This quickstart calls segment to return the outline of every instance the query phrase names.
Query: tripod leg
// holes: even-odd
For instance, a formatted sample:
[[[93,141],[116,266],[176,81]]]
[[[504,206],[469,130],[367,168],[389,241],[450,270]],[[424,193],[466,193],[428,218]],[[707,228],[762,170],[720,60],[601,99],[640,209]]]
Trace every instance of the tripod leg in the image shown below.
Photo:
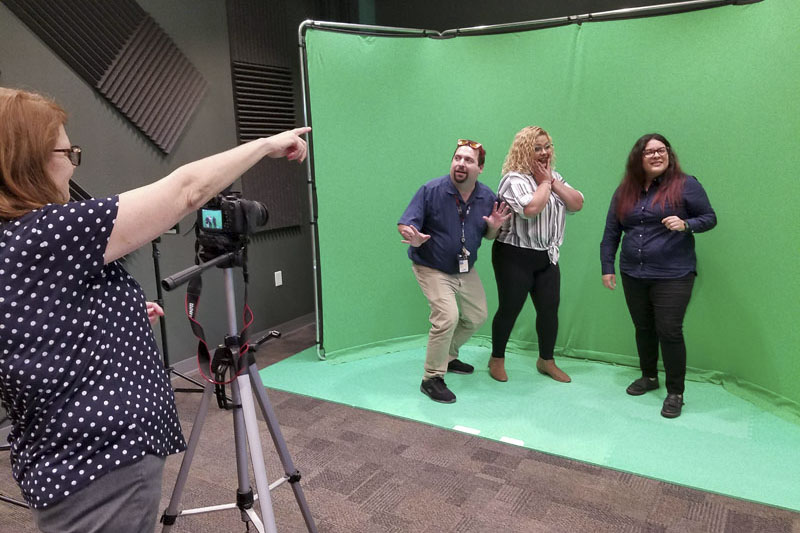
[[[234,402],[239,395],[238,405],[242,408],[237,410],[244,425],[251,456],[251,461],[257,489],[263,522],[266,530],[271,533],[277,533],[274,514],[259,433],[258,422],[253,401],[251,384],[247,376],[240,375],[234,383],[232,388]],[[240,453],[240,445],[237,442],[237,461],[241,456],[246,469],[247,465],[246,457],[246,451],[243,447]],[[240,431],[236,431],[237,436],[245,434]]]
[[[302,489],[299,483],[300,475],[294,465],[279,426],[276,416],[268,399],[265,388],[262,383],[256,365],[253,363],[248,366],[248,372],[254,393],[258,402],[285,472],[293,491],[307,528],[310,533],[318,533]]]
[[[194,454],[196,449],[208,410],[209,404],[213,391],[213,384],[207,383],[204,388],[198,411],[193,424],[192,430],[176,481],[168,507],[164,512],[161,518],[163,525],[162,532],[168,532],[178,516],[178,507],[180,503],[181,496],[186,483]]]

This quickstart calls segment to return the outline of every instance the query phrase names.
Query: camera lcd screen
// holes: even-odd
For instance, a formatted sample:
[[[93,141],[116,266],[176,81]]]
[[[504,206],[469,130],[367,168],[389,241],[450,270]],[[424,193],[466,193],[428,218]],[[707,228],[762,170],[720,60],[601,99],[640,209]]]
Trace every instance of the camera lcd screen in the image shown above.
[[[218,209],[201,209],[201,221],[203,229],[216,230],[222,229],[222,211]]]

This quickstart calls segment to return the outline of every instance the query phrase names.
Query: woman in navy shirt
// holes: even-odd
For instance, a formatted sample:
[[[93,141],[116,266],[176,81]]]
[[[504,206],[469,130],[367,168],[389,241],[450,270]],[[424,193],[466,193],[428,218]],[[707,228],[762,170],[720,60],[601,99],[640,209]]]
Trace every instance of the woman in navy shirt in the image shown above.
[[[168,375],[162,365],[148,319],[161,311],[146,302],[141,288],[115,260],[149,242],[200,207],[264,156],[304,160],[307,145],[299,136],[308,131],[307,127],[260,139],[183,166],[154,183],[113,197],[69,203],[69,179],[81,160],[81,148],[71,145],[65,130],[66,114],[56,103],[38,94],[0,87],[0,399],[13,424],[9,437],[13,473],[41,531],[73,532],[108,531],[137,532],[152,531],[158,513],[164,457],[185,449]]]
[[[716,215],[703,188],[695,177],[684,174],[668,140],[657,133],[643,135],[634,145],[629,155],[624,176],[611,201],[601,244],[602,279],[604,286],[612,290],[616,287],[614,261],[623,231],[620,259],[621,278],[628,308],[635,327],[637,348],[642,376],[626,388],[629,395],[640,395],[659,387],[657,372],[658,351],[660,346],[666,377],[667,395],[660,414],[673,419],[681,414],[686,366],[686,349],[683,334],[683,321],[697,273],[693,234],[711,230],[716,224]]]

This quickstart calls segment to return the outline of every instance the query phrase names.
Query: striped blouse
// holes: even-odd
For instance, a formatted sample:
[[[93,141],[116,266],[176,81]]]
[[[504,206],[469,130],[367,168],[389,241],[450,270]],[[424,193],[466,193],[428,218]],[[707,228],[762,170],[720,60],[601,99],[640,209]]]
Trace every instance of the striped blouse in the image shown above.
[[[525,206],[530,203],[537,186],[533,176],[516,172],[510,172],[503,176],[498,188],[498,198],[506,202],[513,211],[513,215],[500,229],[497,240],[503,243],[523,248],[547,251],[551,264],[557,264],[559,257],[559,246],[563,243],[565,224],[565,217],[568,211],[562,199],[552,191],[544,209],[533,218],[526,217],[523,213]],[[554,178],[569,186],[558,172],[552,171]]]

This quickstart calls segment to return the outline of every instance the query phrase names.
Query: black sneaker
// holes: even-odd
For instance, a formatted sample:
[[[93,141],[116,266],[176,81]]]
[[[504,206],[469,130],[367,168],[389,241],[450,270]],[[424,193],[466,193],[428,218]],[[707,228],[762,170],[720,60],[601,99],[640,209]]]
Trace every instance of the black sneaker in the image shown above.
[[[456,400],[456,396],[447,387],[442,377],[437,376],[427,380],[423,380],[420,387],[420,390],[434,401],[441,403],[454,403]]]
[[[629,385],[626,390],[627,394],[635,396],[642,395],[648,391],[657,389],[659,386],[658,378],[651,378],[643,376]]]
[[[470,374],[474,372],[474,367],[471,365],[463,362],[458,359],[454,359],[448,363],[447,370],[449,372],[460,374]]]
[[[675,418],[681,415],[682,406],[684,403],[682,394],[668,394],[664,401],[661,413],[662,416],[668,418]]]

